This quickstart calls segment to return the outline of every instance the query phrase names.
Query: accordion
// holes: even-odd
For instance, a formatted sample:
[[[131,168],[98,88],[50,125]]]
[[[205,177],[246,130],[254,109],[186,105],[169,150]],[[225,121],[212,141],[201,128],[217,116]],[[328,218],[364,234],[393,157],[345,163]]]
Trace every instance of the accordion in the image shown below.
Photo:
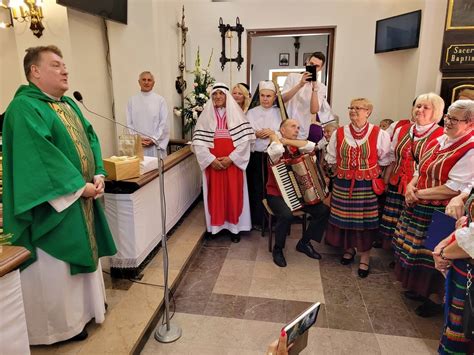
[[[279,163],[272,166],[271,168],[280,191],[285,202],[292,211],[300,209],[305,205],[309,205],[318,203],[323,200],[328,196],[328,190],[321,167],[320,167],[314,154],[305,154],[296,158],[283,160]]]

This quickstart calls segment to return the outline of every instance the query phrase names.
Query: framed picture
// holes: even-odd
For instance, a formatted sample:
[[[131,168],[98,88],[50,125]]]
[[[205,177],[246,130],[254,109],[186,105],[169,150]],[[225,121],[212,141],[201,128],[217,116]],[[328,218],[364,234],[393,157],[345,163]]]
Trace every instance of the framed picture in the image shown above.
[[[307,62],[313,53],[313,52],[309,53],[304,53],[303,56],[303,60],[302,64],[303,66],[307,64],[304,64]]]
[[[280,53],[279,56],[279,66],[289,66],[290,58],[290,54],[288,53]]]
[[[446,30],[459,30],[474,29],[474,5],[472,0],[449,0],[447,17]]]

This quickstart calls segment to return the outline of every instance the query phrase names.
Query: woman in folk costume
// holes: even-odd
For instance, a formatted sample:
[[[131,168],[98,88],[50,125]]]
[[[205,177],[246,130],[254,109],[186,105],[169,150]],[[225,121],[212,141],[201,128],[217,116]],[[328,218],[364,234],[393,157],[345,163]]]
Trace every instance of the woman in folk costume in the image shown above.
[[[417,172],[406,188],[405,201],[408,206],[402,213],[396,228],[393,240],[393,244],[395,251],[395,273],[398,280],[410,292],[405,294],[424,302],[415,311],[419,316],[429,317],[441,312],[441,304],[444,292],[443,286],[444,282],[442,275],[434,269],[434,263],[431,251],[424,248],[424,243],[429,225],[435,210],[445,213],[445,207],[451,198],[462,192],[469,193],[474,183],[474,138],[472,133],[474,125],[472,114],[473,110],[473,102],[469,100],[458,100],[449,107],[448,112],[444,117],[445,126],[443,135],[428,143],[422,152]]]
[[[206,104],[197,122],[192,142],[192,146],[203,174],[203,191],[207,231],[215,235],[221,230],[226,229],[232,233],[232,242],[240,242],[239,231],[251,231],[251,223],[247,184],[245,172],[250,156],[250,148],[255,139],[255,135],[243,112],[233,98],[225,84],[216,83],[211,90],[211,99]]]
[[[391,250],[392,246],[392,240],[398,220],[405,206],[405,198],[406,186],[412,179],[420,158],[420,153],[427,144],[432,140],[437,138],[443,134],[443,128],[437,124],[442,118],[444,107],[444,102],[441,97],[433,93],[429,93],[418,96],[412,110],[412,114],[415,123],[399,127],[394,133],[391,145],[390,154],[391,165],[385,170],[384,175],[385,181],[388,185],[388,189],[383,210],[379,232],[384,249]]]
[[[331,199],[331,211],[326,236],[326,242],[333,246],[343,248],[344,252],[341,258],[341,264],[347,265],[353,262],[357,250],[361,255],[358,273],[361,278],[368,277],[369,270],[370,251],[379,226],[378,203],[372,180],[379,177],[383,167],[389,164],[390,135],[375,125],[369,123],[368,120],[373,108],[372,104],[365,98],[352,99],[349,109],[350,124],[339,128],[332,135],[327,149],[326,160],[329,164],[335,166],[336,174]]]
[[[472,282],[474,249],[474,195],[469,198],[464,206],[465,213],[459,218],[455,207],[453,209],[453,201],[458,200],[454,204],[463,203],[468,198],[468,194],[462,193],[451,200],[446,209],[446,213],[452,217],[457,218],[456,231],[440,242],[436,247],[433,254],[436,269],[443,273],[446,277],[445,307],[445,316],[443,330],[438,351],[439,354],[474,354],[474,339],[465,337],[465,334],[468,329],[464,329],[464,308],[468,305],[469,299],[466,295],[466,286]],[[474,287],[470,284],[470,288]]]

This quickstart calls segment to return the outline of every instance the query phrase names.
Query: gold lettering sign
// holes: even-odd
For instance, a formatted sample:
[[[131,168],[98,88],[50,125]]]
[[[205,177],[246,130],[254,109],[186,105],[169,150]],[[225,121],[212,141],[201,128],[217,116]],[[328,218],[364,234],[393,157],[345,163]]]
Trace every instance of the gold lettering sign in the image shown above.
[[[448,66],[452,64],[455,65],[474,65],[474,44],[451,44],[446,50],[446,54],[445,61]]]

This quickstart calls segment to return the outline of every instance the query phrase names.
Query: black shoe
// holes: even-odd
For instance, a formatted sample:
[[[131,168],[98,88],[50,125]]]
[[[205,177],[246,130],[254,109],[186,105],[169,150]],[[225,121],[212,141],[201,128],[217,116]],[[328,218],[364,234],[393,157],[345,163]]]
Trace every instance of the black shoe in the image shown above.
[[[240,235],[238,234],[232,234],[231,237],[231,241],[234,243],[239,243],[240,241]]]
[[[396,264],[395,261],[393,261],[389,263],[388,266],[390,269],[394,269]]]
[[[412,300],[421,302],[425,302],[426,300],[426,298],[422,296],[417,294],[416,292],[410,291],[404,291],[403,294],[405,298]]]
[[[428,299],[424,302],[424,303],[415,309],[415,313],[419,316],[421,317],[428,318],[437,315],[442,314],[443,310],[443,308],[441,304],[437,304]]]
[[[273,260],[276,265],[280,267],[286,267],[287,265],[285,258],[281,249],[274,248],[272,253],[273,257]]]
[[[358,271],[358,274],[360,278],[366,278],[369,274],[370,267],[369,264],[368,264],[361,262],[360,263]],[[367,266],[367,269],[362,269],[361,270],[360,265],[364,265]]]
[[[260,225],[253,225],[252,228],[252,230],[261,231],[262,231],[262,226]]]
[[[306,254],[309,257],[315,259],[321,259],[321,255],[316,251],[310,242],[305,243],[300,240],[297,244],[296,246],[296,250],[299,252]]]
[[[75,341],[82,341],[88,338],[88,333],[86,329],[84,328],[80,333],[68,340]]]
[[[351,264],[354,260],[356,253],[355,249],[352,249],[352,253],[351,251],[345,251],[343,255],[340,260],[340,263],[343,265],[347,265]],[[350,258],[345,258],[344,256],[346,255],[350,255]]]

